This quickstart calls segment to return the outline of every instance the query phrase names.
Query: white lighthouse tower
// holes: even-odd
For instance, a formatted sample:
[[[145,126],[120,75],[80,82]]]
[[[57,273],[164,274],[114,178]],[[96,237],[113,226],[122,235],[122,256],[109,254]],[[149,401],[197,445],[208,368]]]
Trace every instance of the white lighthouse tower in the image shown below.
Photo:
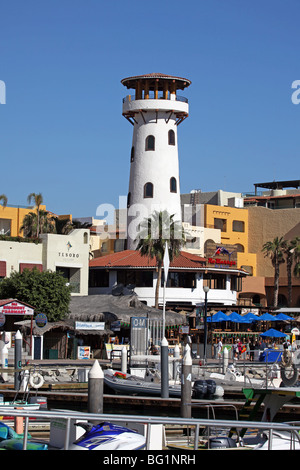
[[[192,84],[188,79],[156,73],[137,76],[122,79],[121,83],[130,90],[134,90],[132,94],[123,99],[123,114],[133,126],[133,135],[130,162],[130,176],[127,207],[128,207],[128,238],[127,249],[135,249],[134,241],[139,230],[138,223],[146,217],[150,217],[154,211],[160,211],[167,210],[170,215],[174,213],[174,221],[181,221],[180,187],[179,181],[178,141],[177,127],[188,115],[188,99],[177,95],[177,90],[182,90]]]

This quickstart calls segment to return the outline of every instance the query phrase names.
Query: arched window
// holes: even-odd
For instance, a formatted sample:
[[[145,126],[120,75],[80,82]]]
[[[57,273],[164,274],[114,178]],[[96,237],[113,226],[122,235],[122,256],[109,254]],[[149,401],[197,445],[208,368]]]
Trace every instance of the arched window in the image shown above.
[[[170,192],[176,193],[177,191],[177,182],[175,177],[171,177],[170,180]]]
[[[152,135],[148,135],[146,139],[145,148],[146,151],[154,151],[155,149],[155,137]]]
[[[131,192],[129,192],[127,198],[127,208],[131,207],[130,206],[131,200]]]
[[[144,198],[153,198],[153,184],[149,182],[147,182],[144,186]]]
[[[168,144],[171,145],[175,145],[175,132],[173,130],[169,130],[168,135]]]
[[[244,253],[245,251],[244,246],[241,244],[237,244],[239,243],[235,244],[236,248],[236,252]]]
[[[135,149],[134,146],[132,146],[131,151],[131,162],[135,161],[134,160],[135,153]]]

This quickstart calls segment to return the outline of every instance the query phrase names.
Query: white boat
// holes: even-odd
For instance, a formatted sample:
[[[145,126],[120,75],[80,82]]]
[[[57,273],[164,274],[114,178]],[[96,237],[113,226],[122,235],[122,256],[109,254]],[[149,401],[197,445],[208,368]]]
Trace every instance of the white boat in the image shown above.
[[[292,431],[291,432],[287,431],[282,431],[272,430],[272,436],[271,443],[269,443],[269,439],[268,432],[263,432],[260,443],[253,447],[254,450],[268,450],[270,445],[272,450],[300,450],[300,446],[299,435]]]
[[[28,401],[23,399],[15,399],[12,401],[4,401],[3,399],[3,395],[0,395],[0,414],[8,411],[12,411],[18,409],[25,409],[28,411],[34,411],[38,410],[42,407],[43,409],[47,409],[47,398],[45,397],[29,397]]]
[[[10,402],[0,402],[0,413],[2,412],[13,411],[17,409],[25,409],[28,411],[35,411],[40,409],[41,404],[39,403],[31,403],[20,401],[14,401]]]
[[[146,375],[146,378],[141,377],[109,369],[104,372],[104,382],[107,387],[116,393],[120,393],[128,395],[136,395],[161,396],[161,382],[153,375]],[[218,386],[211,380],[198,380],[193,383],[192,392],[192,397],[200,399],[203,398],[218,398],[223,396],[224,390],[222,387]],[[169,396],[179,398],[181,397],[181,383],[169,380]]]
[[[104,371],[104,382],[106,386],[115,392],[124,394],[129,395],[134,395],[161,396],[161,382],[155,382],[147,381],[140,377],[110,369]],[[181,397],[181,385],[169,383],[169,397]]]
[[[264,378],[256,379],[247,374],[242,374],[234,365],[230,365],[226,370],[225,374],[219,373],[211,373],[209,376],[210,379],[215,380],[217,384],[220,384],[224,386],[235,386],[239,385],[260,388],[264,388],[266,384],[266,379]],[[277,370],[274,370],[274,374],[269,377],[268,383],[268,387],[279,387],[281,382],[281,378],[280,378]]]

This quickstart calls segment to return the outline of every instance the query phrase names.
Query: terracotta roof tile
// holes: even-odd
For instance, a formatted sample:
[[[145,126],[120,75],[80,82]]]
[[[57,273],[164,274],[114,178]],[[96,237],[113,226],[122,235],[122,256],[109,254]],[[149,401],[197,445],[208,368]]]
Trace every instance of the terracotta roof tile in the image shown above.
[[[152,259],[149,257],[142,256],[139,251],[135,250],[124,250],[124,251],[101,257],[91,260],[89,264],[90,267],[152,267],[156,267],[156,262],[155,258]],[[170,264],[170,267],[175,268],[197,268],[202,267],[206,264],[206,259],[186,252],[182,251],[179,256],[174,259]]]

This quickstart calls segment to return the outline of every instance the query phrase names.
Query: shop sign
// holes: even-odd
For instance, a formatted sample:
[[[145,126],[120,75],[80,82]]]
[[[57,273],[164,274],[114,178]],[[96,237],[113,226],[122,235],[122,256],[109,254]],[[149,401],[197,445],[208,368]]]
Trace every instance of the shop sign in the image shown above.
[[[104,330],[105,328],[105,322],[84,322],[76,321],[75,324],[75,329],[78,330]]]
[[[179,333],[182,334],[189,334],[189,326],[180,326],[179,329]]]
[[[236,261],[230,260],[224,260],[219,258],[213,259],[215,258],[208,258],[208,261],[210,264],[225,265],[231,266],[236,265]]]
[[[69,242],[66,244],[68,252],[67,250],[67,252],[62,251],[58,252],[58,256],[60,257],[69,258],[79,258],[80,255],[77,253],[70,252],[71,248],[72,248],[72,244]]]
[[[47,316],[45,314],[41,313],[39,313],[35,318],[35,323],[38,327],[42,328],[43,327],[47,324]]]
[[[72,253],[62,252],[58,252],[58,256],[60,257],[69,258],[79,258],[79,254],[77,253]]]
[[[110,328],[113,331],[120,331],[121,327],[121,321],[119,320],[112,322]]]
[[[131,317],[131,324],[132,328],[147,328],[147,317]]]
[[[0,306],[0,313],[4,314],[5,315],[33,315],[34,311],[33,309],[28,307],[25,305],[14,301],[2,306]]]

